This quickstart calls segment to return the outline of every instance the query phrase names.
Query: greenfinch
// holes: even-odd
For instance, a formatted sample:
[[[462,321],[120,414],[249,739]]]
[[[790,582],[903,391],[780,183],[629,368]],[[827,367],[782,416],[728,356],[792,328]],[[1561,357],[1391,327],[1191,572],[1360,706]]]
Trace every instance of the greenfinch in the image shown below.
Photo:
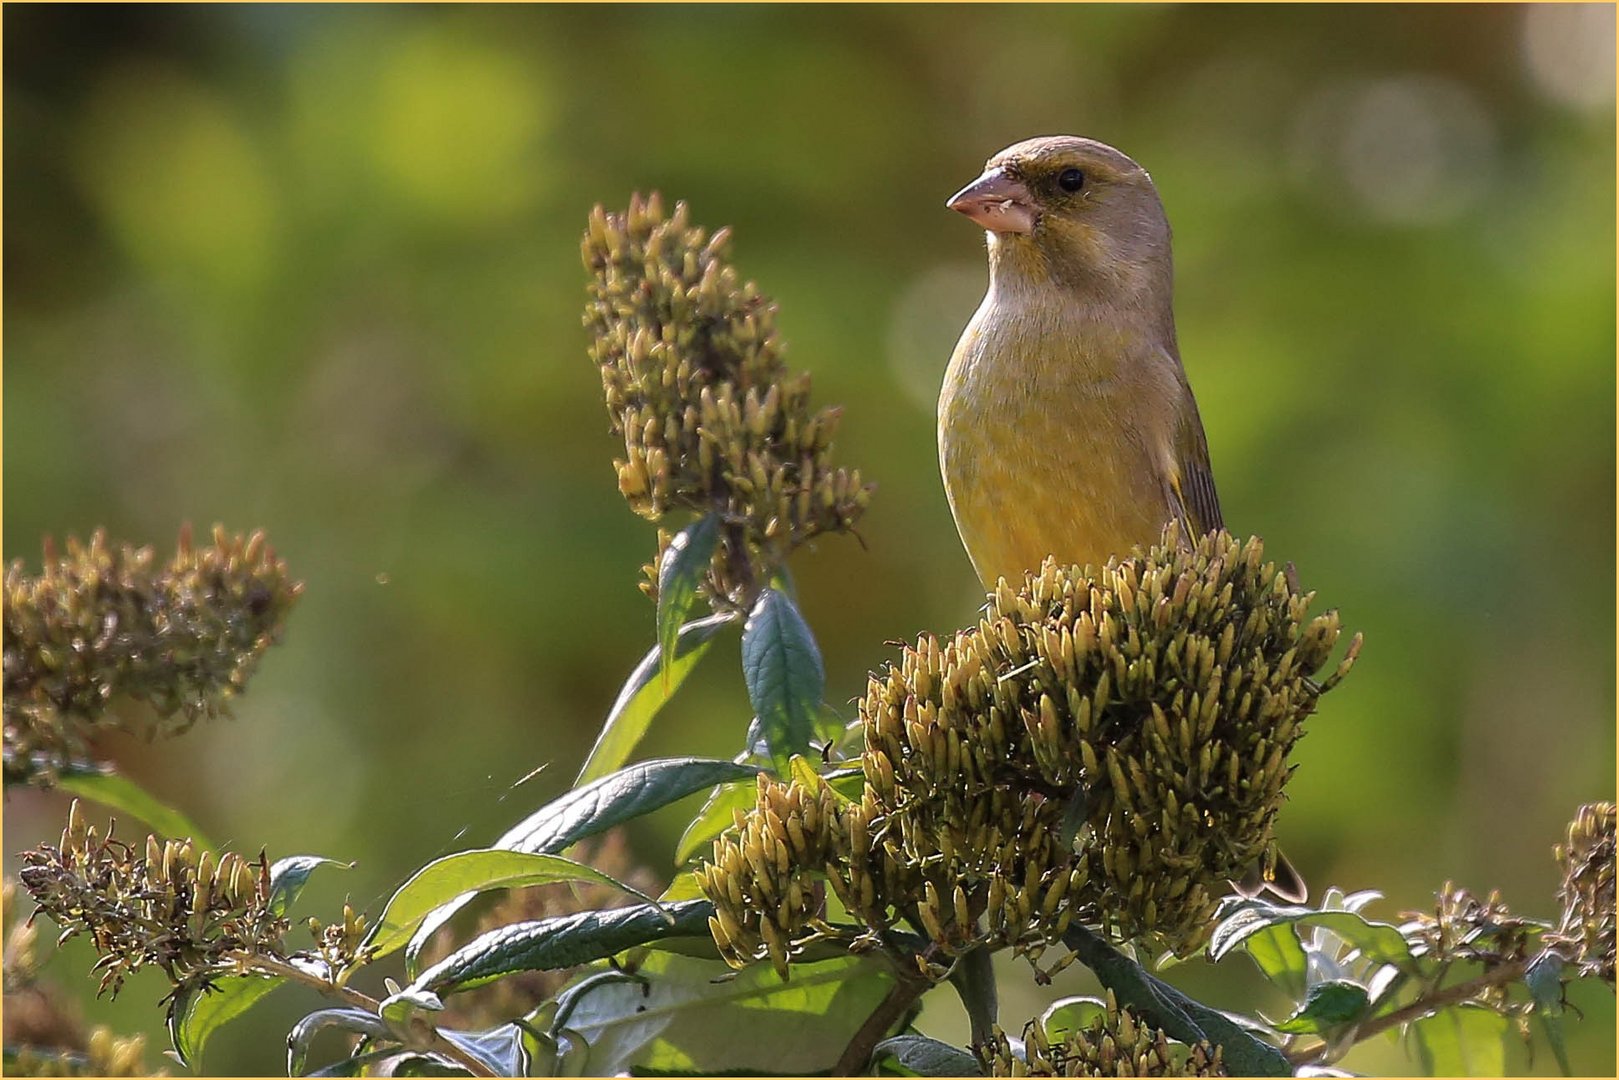
[[[986,589],[1003,577],[1015,582],[1050,555],[1067,564],[1095,565],[1158,541],[1167,523],[1178,522],[1186,539],[1223,527],[1205,433],[1180,359],[1172,307],[1171,228],[1149,173],[1124,153],[1095,140],[1055,135],[1018,142],[990,158],[983,173],[947,202],[987,232],[989,283],[985,297],[961,336],[946,371],[938,407],[939,454],[947,497],[968,556]],[[1278,860],[1276,881],[1263,883],[1288,899],[1302,899],[1303,884],[1285,860]]]

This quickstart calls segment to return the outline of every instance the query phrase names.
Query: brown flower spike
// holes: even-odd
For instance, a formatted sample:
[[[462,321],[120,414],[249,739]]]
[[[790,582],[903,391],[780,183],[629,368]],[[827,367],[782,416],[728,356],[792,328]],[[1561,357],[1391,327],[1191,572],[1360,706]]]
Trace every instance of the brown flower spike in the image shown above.
[[[20,560],[8,565],[5,575],[4,646],[4,766],[6,782],[48,783],[63,766],[87,758],[90,739],[98,727],[130,725],[130,718],[109,716],[109,706],[120,697],[145,704],[175,729],[223,711],[231,698],[242,692],[261,655],[277,640],[301,588],[259,533],[232,536],[216,526],[211,544],[193,547],[189,528],[181,532],[178,553],[165,565],[158,565],[152,549],[110,544],[99,530],[86,545],[71,537],[61,557],[48,540],[41,575],[27,575]]]
[[[775,306],[752,282],[742,283],[728,261],[728,229],[709,235],[691,223],[684,202],[666,217],[659,195],[633,198],[624,214],[593,210],[582,247],[585,266],[593,275],[584,322],[596,338],[589,353],[600,367],[612,431],[624,438],[625,457],[615,462],[620,489],[635,512],[657,521],[673,510],[720,514],[724,526],[708,580],[710,595],[722,603],[745,603],[793,549],[823,533],[852,531],[872,492],[856,473],[831,465],[831,445],[841,410],[811,408],[809,375],[787,370],[775,328]]]
[[[1616,809],[1613,803],[1602,802],[1582,806],[1569,826],[1566,841],[1554,850],[1565,874],[1559,893],[1564,909],[1556,935],[1568,948],[1584,974],[1600,977],[1612,987],[1615,982],[1615,899]]]
[[[1221,1050],[1202,1043],[1189,1047],[1171,1042],[1162,1031],[1143,1022],[1128,1009],[1121,1009],[1109,990],[1105,1011],[1085,1027],[1054,1040],[1039,1017],[1031,1021],[1024,1031],[1023,1054],[1014,1053],[1010,1040],[997,1026],[992,1043],[976,1049],[987,1075],[995,1077],[1049,1076],[1054,1077],[1226,1077]]]
[[[1315,681],[1339,638],[1337,614],[1307,615],[1310,599],[1263,557],[1261,543],[1213,533],[1184,548],[1172,531],[1160,546],[1095,570],[1046,565],[991,595],[981,623],[942,641],[925,635],[885,672],[872,678],[859,709],[864,728],[864,796],[841,805],[829,794],[762,781],[758,807],[721,840],[698,878],[717,909],[716,941],[733,964],[769,956],[781,970],[796,950],[800,927],[819,934],[806,875],[822,873],[849,912],[879,933],[905,918],[948,957],[980,942],[1037,956],[1077,919],[1113,937],[1187,953],[1202,945],[1226,882],[1272,852],[1272,829],[1290,770],[1286,759],[1318,697],[1343,678],[1359,649],[1358,635],[1331,676]]]

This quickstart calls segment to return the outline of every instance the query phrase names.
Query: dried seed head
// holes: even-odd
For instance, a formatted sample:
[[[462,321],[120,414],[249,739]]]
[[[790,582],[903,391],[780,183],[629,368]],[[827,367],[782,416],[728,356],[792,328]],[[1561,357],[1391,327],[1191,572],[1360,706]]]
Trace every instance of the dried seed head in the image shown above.
[[[20,559],[6,568],[4,615],[4,770],[6,783],[50,784],[61,768],[88,757],[88,741],[98,728],[126,725],[108,712],[109,703],[123,696],[148,704],[169,730],[181,730],[199,718],[219,714],[245,686],[260,657],[280,636],[286,618],[301,590],[260,534],[231,536],[216,526],[213,543],[194,547],[184,530],[176,556],[160,566],[150,548],[112,547],[99,530],[86,545],[71,537],[62,556],[48,542],[41,574],[28,576]]]
[[[1586,975],[1596,975],[1614,986],[1615,978],[1615,855],[1616,809],[1612,802],[1583,805],[1568,828],[1566,841],[1554,850],[1565,876],[1558,892],[1564,908],[1556,934]]]
[[[1191,1046],[1170,1041],[1165,1034],[1118,1006],[1110,990],[1105,1007],[1086,1027],[1053,1036],[1038,1017],[1025,1026],[1022,1054],[1016,1052],[1004,1032],[997,1026],[991,1041],[974,1049],[988,1076],[1129,1077],[1227,1076],[1221,1051],[1204,1042]]]
[[[811,408],[809,376],[788,371],[775,331],[775,306],[729,265],[727,230],[709,236],[691,223],[684,202],[668,214],[656,194],[646,199],[635,196],[624,214],[593,210],[581,249],[592,280],[584,321],[595,337],[590,356],[599,364],[612,430],[625,439],[625,457],[616,463],[620,490],[636,513],[658,521],[671,511],[720,512],[725,524],[706,585],[719,603],[737,603],[796,547],[822,533],[850,531],[869,501],[871,490],[856,474],[832,466],[830,448],[839,410]]]
[[[1333,651],[1339,632],[1336,614],[1308,617],[1308,598],[1263,557],[1258,539],[1243,544],[1221,531],[1184,546],[1173,529],[1160,546],[1099,568],[1062,567],[1051,560],[1020,582],[999,584],[979,625],[943,642],[927,635],[870,685],[859,707],[866,736],[865,767],[890,830],[910,859],[940,862],[943,879],[972,895],[998,876],[1023,885],[1017,905],[1000,904],[1001,941],[1017,946],[1050,941],[1059,920],[1076,918],[1120,937],[1186,953],[1199,946],[1224,883],[1271,853],[1273,822],[1289,772],[1285,759],[1323,688],[1312,680]],[[976,820],[982,825],[957,839],[959,824]]]
[[[816,880],[829,863],[839,863],[846,849],[834,835],[840,809],[830,786],[822,782],[812,791],[797,780],[784,785],[760,773],[755,808],[742,817],[740,826],[715,841],[713,859],[697,871],[699,886],[716,907],[712,934],[723,958],[735,968],[768,957],[785,979],[798,938],[822,913],[823,901]],[[848,895],[848,878],[834,875],[832,882],[841,895]]]
[[[176,987],[203,985],[234,968],[231,953],[261,951],[284,957],[282,941],[289,922],[271,909],[267,877],[262,873],[246,875],[247,889],[237,890],[232,884],[241,865],[264,868],[264,855],[250,865],[234,854],[197,853],[189,842],[159,845],[149,839],[136,848],[114,839],[110,825],[104,837],[94,827],[65,831],[63,846],[43,845],[24,854],[19,878],[41,910],[64,930],[64,938],[83,933],[90,937],[100,955],[101,989],[116,994],[126,976],[148,965],[160,967]]]

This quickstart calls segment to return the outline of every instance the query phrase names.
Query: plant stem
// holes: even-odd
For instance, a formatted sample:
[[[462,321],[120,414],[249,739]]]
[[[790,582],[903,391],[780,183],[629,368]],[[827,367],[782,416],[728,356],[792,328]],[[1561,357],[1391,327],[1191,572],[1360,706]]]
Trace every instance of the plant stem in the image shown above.
[[[877,1044],[883,1040],[889,1030],[931,984],[926,980],[901,971],[889,993],[857,1031],[832,1070],[832,1076],[851,1076],[864,1071]]]
[[[236,960],[244,967],[263,974],[281,977],[308,987],[353,1007],[375,1014],[379,1011],[381,1002],[361,992],[322,978],[283,960],[263,954],[242,951],[231,955],[231,959]],[[496,1077],[500,1075],[479,1059],[448,1040],[435,1028],[429,1027],[427,1049],[456,1063],[474,1076],[483,1077]]]
[[[1340,1044],[1343,1050],[1398,1026],[1416,1021],[1449,1006],[1465,1001],[1492,987],[1522,979],[1533,961],[1525,959],[1503,963],[1473,980],[1433,992],[1393,1012],[1366,1022],[1355,1030],[1351,1039]],[[1324,1044],[1287,1054],[1290,1063],[1296,1066],[1322,1064],[1330,1047]]]

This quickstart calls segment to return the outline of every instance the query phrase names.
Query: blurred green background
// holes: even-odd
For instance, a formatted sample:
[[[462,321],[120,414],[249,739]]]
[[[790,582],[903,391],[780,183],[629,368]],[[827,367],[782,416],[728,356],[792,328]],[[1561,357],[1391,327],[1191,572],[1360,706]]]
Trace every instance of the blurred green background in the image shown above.
[[[316,880],[308,910],[378,901],[424,859],[494,835],[569,783],[623,677],[653,640],[653,611],[634,584],[654,538],[617,496],[597,373],[585,357],[578,239],[588,208],[652,188],[690,201],[699,222],[734,225],[739,268],[780,301],[790,361],[814,371],[818,399],[846,405],[840,458],[880,484],[860,544],[833,538],[792,567],[843,711],[898,640],[971,622],[979,596],[936,474],[933,403],[946,358],[985,283],[981,234],[942,204],[996,149],[1034,133],[1081,132],[1119,145],[1153,172],[1177,232],[1179,333],[1232,529],[1257,533],[1368,640],[1359,667],[1310,727],[1279,834],[1312,885],[1385,890],[1384,915],[1423,906],[1447,878],[1550,917],[1557,875],[1549,851],[1578,802],[1614,796],[1615,234],[1614,16],[1612,7],[152,7],[7,7],[4,12],[4,555],[37,564],[40,535],[94,529],[167,548],[180,521],[264,529],[308,586],[284,645],[269,656],[235,715],[172,741],[109,746],[121,765],[231,844],[358,860],[355,870]],[[657,723],[644,754],[733,754],[749,719],[733,642],[717,650]],[[216,1037],[209,1072],[278,1072],[285,1027],[314,1003],[288,993]],[[1186,964],[1175,979],[1223,1007],[1280,1009],[1244,960],[1213,970]],[[1612,1075],[1614,998],[1605,990],[1577,996],[1576,1067]],[[6,860],[59,829],[62,800],[24,792],[6,800]],[[135,979],[116,1003],[85,1001],[91,1016],[160,1036],[161,979]],[[1046,998],[1090,986],[1078,967],[1044,991],[1011,965],[1003,1017],[1014,1028]],[[686,806],[632,833],[638,855],[664,875]],[[1348,1067],[1387,1073],[1414,1068],[1392,1039],[1358,1049]],[[88,952],[74,946],[50,970],[89,1000]],[[940,993],[923,1027],[964,1038],[959,1008]]]

